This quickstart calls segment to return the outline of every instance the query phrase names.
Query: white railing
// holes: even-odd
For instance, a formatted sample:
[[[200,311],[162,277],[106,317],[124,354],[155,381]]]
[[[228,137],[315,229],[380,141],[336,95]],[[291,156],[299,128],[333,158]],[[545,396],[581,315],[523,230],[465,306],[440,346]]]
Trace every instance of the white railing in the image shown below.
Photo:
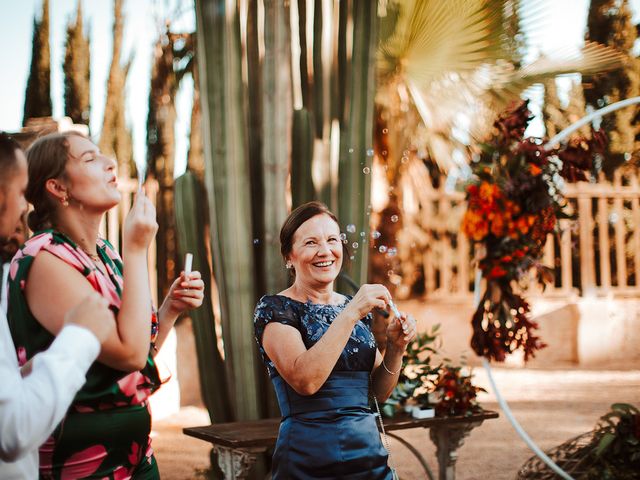
[[[575,219],[562,219],[559,224],[559,233],[549,236],[543,255],[543,263],[555,269],[555,281],[543,291],[533,281],[529,282],[529,293],[547,296],[591,295],[640,296],[640,187],[637,176],[624,177],[618,172],[611,183],[600,179],[598,183],[581,182],[567,185],[565,193],[571,211],[577,215]],[[403,177],[403,191],[404,229],[399,235],[405,236],[399,244],[420,246],[411,253],[421,255],[415,262],[422,265],[425,293],[429,298],[468,299],[473,292],[473,275],[472,254],[469,241],[459,228],[466,206],[463,192],[448,192],[443,188],[433,189],[427,171],[419,163],[412,163]]]

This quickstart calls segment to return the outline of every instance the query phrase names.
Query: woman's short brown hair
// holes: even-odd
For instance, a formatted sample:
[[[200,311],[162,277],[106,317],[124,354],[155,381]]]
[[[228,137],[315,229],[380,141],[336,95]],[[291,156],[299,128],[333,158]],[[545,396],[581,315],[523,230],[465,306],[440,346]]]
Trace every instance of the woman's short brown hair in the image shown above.
[[[295,233],[302,224],[315,216],[324,214],[330,217],[339,226],[339,222],[337,218],[324,203],[317,201],[311,201],[295,208],[289,215],[285,221],[280,231],[280,237],[281,253],[285,261],[292,250],[293,246],[293,241]],[[348,264],[350,253],[348,248],[343,240],[343,265]]]
[[[74,136],[85,138],[82,134],[72,131],[48,134],[39,138],[27,149],[28,175],[28,183],[25,195],[26,200],[33,205],[34,209],[28,215],[28,227],[35,232],[52,227],[53,214],[55,210],[55,204],[48,194],[46,188],[46,182],[50,179],[63,177],[69,156],[69,137]]]

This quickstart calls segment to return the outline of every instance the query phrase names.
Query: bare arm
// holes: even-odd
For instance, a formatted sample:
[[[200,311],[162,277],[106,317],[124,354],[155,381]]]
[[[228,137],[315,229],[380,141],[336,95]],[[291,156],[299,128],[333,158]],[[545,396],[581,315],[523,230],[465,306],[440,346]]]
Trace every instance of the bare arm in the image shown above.
[[[386,288],[381,285],[364,285],[359,291],[354,298],[336,318],[319,341],[314,346],[307,350],[298,331],[293,327],[276,323],[269,323],[265,328],[262,341],[263,348],[284,380],[297,392],[302,395],[311,395],[318,391],[326,381],[340,356],[346,344],[357,321],[368,313],[374,307],[384,308],[390,296]]]
[[[26,284],[25,293],[27,302],[32,313],[45,329],[57,336],[64,325],[65,314],[94,291],[87,279],[74,268],[49,252],[42,251],[35,258],[29,274],[29,280]],[[115,369],[126,371],[136,371],[144,366],[149,349],[149,324],[151,312],[151,300],[135,302],[135,278],[131,281],[131,274],[125,278],[122,307],[116,319],[116,326],[105,340],[98,360]],[[131,300],[125,304],[125,295],[128,290]]]
[[[401,319],[393,318],[387,328],[387,346],[385,350],[384,359],[381,353],[377,350],[375,366],[372,375],[372,387],[378,401],[382,402],[389,398],[398,381],[398,379],[402,365],[402,359],[407,346],[415,338],[416,332],[416,324],[414,319],[402,313]]]
[[[160,349],[180,314],[184,312],[201,306],[204,298],[204,282],[202,281],[200,272],[196,271],[193,271],[186,277],[183,271],[180,276],[173,282],[166,297],[158,311],[159,328],[156,343],[156,351]]]

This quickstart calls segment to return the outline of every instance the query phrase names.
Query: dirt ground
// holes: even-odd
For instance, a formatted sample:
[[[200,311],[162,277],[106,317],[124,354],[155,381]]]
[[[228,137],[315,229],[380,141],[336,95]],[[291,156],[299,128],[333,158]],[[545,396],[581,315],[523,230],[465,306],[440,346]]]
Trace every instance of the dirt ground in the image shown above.
[[[640,370],[592,370],[572,369],[550,370],[493,368],[495,380],[517,419],[540,448],[547,449],[560,444],[572,437],[592,429],[599,417],[608,411],[610,405],[615,402],[640,403]],[[491,480],[514,479],[519,467],[532,455],[501,412],[500,418],[487,421],[471,433],[460,450],[457,465],[457,480]],[[203,409],[187,407],[172,417],[154,423],[153,442],[163,480],[175,480],[205,478],[209,465],[209,444],[182,434],[182,427],[209,424],[208,416]],[[413,455],[397,441],[391,439],[391,448],[394,461],[403,480],[424,479],[426,475]],[[432,471],[437,475],[437,465],[434,455],[435,450],[425,429],[401,430],[399,434],[421,452],[428,461]],[[485,409],[500,410],[492,392],[481,396],[480,400]],[[482,368],[475,368],[476,383],[490,390],[486,374]]]

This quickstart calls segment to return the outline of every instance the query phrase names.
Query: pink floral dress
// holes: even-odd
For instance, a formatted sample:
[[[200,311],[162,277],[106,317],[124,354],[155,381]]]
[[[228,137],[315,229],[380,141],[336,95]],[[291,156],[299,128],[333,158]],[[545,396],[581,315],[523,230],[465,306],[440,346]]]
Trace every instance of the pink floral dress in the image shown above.
[[[156,479],[159,475],[150,441],[151,417],[147,399],[161,384],[153,357],[149,354],[146,366],[142,370],[130,373],[116,370],[96,361],[89,369],[86,383],[78,393],[65,418],[40,450],[40,479],[77,479],[81,478],[112,479]],[[24,291],[31,265],[37,254],[43,250],[57,256],[83,274],[92,287],[109,301],[112,310],[117,313],[121,305],[122,285],[122,261],[118,254],[106,240],[98,240],[98,253],[106,268],[108,275],[99,270],[88,255],[63,234],[52,230],[47,230],[33,235],[15,255],[10,266],[8,320],[20,365],[48,347],[55,338],[33,316],[27,304]],[[157,333],[157,318],[155,313],[150,320],[151,347]],[[64,279],[50,279],[55,282],[64,282]]]

